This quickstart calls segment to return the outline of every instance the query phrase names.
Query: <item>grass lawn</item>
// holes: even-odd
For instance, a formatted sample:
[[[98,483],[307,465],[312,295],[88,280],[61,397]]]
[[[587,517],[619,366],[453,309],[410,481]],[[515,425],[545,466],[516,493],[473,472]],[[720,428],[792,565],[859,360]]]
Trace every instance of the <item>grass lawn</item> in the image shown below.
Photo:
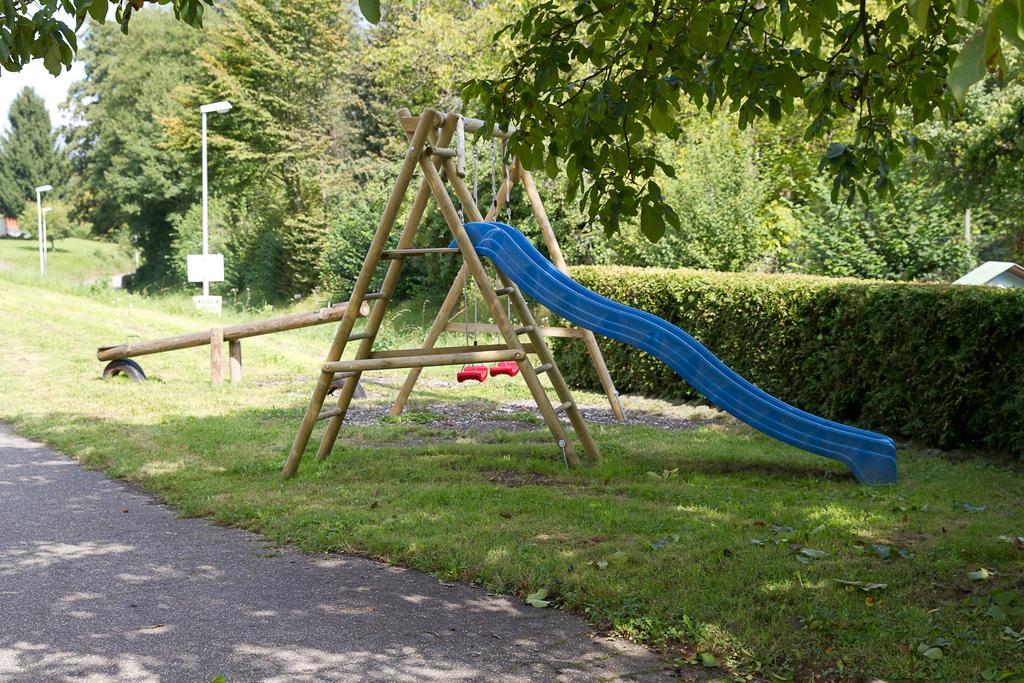
[[[56,246],[48,251],[47,270],[47,281],[69,284],[76,284],[92,281],[116,273],[127,273],[135,270],[132,260],[118,244],[74,238],[56,240]],[[22,281],[31,281],[39,278],[39,259],[38,244],[35,239],[0,239],[0,272],[7,278]]]
[[[682,660],[706,661],[726,681],[738,672],[769,680],[860,680],[869,678],[973,681],[995,672],[1024,671],[1024,551],[1008,540],[1024,534],[1024,471],[1011,464],[908,448],[899,450],[900,483],[879,489],[860,486],[836,463],[774,442],[707,410],[627,397],[627,412],[695,421],[689,428],[671,430],[639,424],[593,427],[604,458],[596,467],[566,470],[539,420],[526,408],[503,413],[505,404],[529,400],[520,379],[497,378],[476,386],[454,386],[454,369],[427,370],[409,414],[397,421],[381,420],[402,373],[376,373],[366,385],[371,399],[361,403],[329,461],[315,462],[316,437],[297,478],[284,483],[277,477],[334,326],[314,328],[244,342],[245,384],[209,387],[207,347],[139,359],[153,381],[135,386],[125,381],[102,382],[94,347],[137,333],[147,339],[209,326],[180,299],[148,300],[121,293],[80,293],[44,288],[0,272],[0,383],[7,419],[20,431],[159,494],[182,513],[256,531],[307,551],[355,553],[524,596],[544,588],[553,605],[584,615],[598,626],[666,649]],[[402,326],[385,340],[392,346],[414,343],[418,330]],[[582,393],[581,403],[598,407],[604,397]]]

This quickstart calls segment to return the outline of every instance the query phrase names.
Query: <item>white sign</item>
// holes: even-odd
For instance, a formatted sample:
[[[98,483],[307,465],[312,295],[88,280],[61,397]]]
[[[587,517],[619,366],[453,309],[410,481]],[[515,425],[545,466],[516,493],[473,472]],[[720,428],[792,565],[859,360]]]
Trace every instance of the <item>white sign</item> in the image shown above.
[[[220,282],[224,280],[224,260],[222,254],[210,254],[206,255],[187,255],[187,273],[189,282]]]
[[[220,315],[222,308],[222,296],[210,296],[195,296],[192,298],[194,305],[197,310],[204,311]]]

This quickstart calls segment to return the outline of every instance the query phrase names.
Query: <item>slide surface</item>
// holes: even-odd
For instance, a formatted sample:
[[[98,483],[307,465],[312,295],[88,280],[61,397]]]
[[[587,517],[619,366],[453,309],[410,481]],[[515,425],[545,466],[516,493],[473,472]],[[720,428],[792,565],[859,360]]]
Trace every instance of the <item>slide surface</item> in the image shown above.
[[[527,294],[560,316],[581,327],[641,349],[665,363],[715,405],[759,431],[791,445],[844,463],[861,483],[877,484],[894,482],[897,476],[894,441],[886,436],[824,419],[791,406],[763,391],[734,372],[686,332],[659,317],[603,297],[580,285],[558,270],[516,229],[501,223],[470,222],[465,226],[478,253],[489,259]]]

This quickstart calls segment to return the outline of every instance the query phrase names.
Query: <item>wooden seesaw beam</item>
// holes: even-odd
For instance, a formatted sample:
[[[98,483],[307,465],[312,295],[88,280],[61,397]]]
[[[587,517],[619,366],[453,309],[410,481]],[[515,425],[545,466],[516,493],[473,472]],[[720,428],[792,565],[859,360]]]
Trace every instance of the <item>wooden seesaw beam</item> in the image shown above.
[[[241,339],[340,321],[348,309],[348,303],[344,302],[310,312],[299,313],[192,333],[156,339],[144,342],[102,346],[97,349],[96,359],[105,362],[202,346],[211,344],[211,379],[215,384],[222,380],[221,346],[225,340],[229,342],[231,380],[235,382],[241,381]],[[357,317],[366,317],[369,312],[369,305],[364,301],[357,312]]]

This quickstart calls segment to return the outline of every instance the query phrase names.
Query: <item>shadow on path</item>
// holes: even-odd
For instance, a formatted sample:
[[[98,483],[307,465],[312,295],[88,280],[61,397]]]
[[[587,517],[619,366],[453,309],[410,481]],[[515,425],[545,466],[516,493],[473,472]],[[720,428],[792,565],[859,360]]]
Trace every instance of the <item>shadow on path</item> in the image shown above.
[[[659,680],[670,677],[656,657],[644,648],[617,640],[593,638],[584,622],[560,612],[527,608],[507,598],[459,584],[442,584],[429,575],[357,558],[270,551],[261,537],[197,520],[180,519],[151,498],[95,472],[83,470],[70,459],[0,428],[0,682],[86,679],[90,681],[208,681],[221,674],[229,681],[442,680]]]

